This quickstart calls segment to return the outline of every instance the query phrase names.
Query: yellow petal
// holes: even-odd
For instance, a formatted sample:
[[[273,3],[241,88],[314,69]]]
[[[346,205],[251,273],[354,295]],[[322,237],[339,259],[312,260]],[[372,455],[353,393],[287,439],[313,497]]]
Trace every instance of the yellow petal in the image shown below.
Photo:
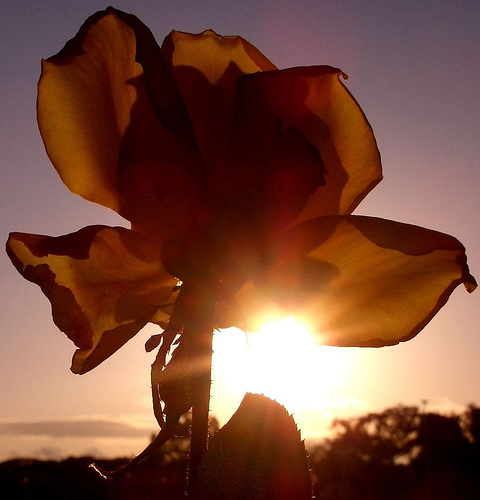
[[[271,248],[268,258],[273,266],[248,290],[241,290],[236,298],[245,315],[252,314],[258,317],[263,306],[273,305],[277,315],[280,308],[309,325],[320,343],[328,345],[351,346],[386,346],[411,339],[425,326],[446,302],[454,289],[463,282],[469,293],[475,289],[476,283],[468,270],[464,248],[459,241],[448,235],[409,225],[381,219],[351,216],[339,217],[331,216],[307,221],[286,231]]]
[[[145,324],[153,319],[159,319],[159,312],[172,293],[176,280],[165,272],[160,261],[157,248],[141,235],[123,228],[110,228],[103,226],[89,226],[66,236],[52,237],[19,233],[12,233],[7,243],[7,251],[14,265],[24,278],[39,285],[51,303],[54,322],[78,347],[72,362],[72,372],[85,373],[101,363],[135,335]]]
[[[189,111],[199,146],[206,164],[211,168],[224,153],[229,142],[233,116],[234,96],[238,78],[243,74],[275,69],[274,65],[250,43],[240,37],[234,36],[221,36],[209,30],[199,34],[190,34],[173,31],[164,41],[162,49],[166,59],[171,62],[176,79]]]
[[[339,77],[344,74],[338,69],[326,66],[302,67],[243,76],[239,81],[237,126],[234,138],[237,157],[258,158],[267,153],[279,126],[283,129],[293,128],[301,132],[309,143],[315,146],[323,162],[323,166],[319,164],[319,175],[323,175],[321,168],[325,168],[325,184],[312,184],[314,191],[304,209],[297,218],[297,222],[323,215],[349,214],[367,194],[382,178],[380,159],[372,129],[358,104],[342,83]]]
[[[149,30],[134,17],[110,9],[93,15],[83,26],[75,38],[69,41],[60,53],[43,62],[38,98],[38,122],[48,155],[68,188],[85,198],[113,209],[129,220],[140,230],[153,239],[158,240],[188,225],[193,210],[189,210],[189,203],[195,203],[200,176],[198,154],[192,145],[193,135],[187,114],[173,76]]]
[[[174,67],[186,66],[197,69],[207,80],[210,84],[214,85],[225,78],[227,71],[233,71],[232,65],[238,74],[250,73],[275,69],[274,65],[255,47],[240,36],[220,36],[210,29],[198,34],[193,34],[176,31],[172,31],[170,35],[166,38],[162,46],[164,53],[168,54]]]

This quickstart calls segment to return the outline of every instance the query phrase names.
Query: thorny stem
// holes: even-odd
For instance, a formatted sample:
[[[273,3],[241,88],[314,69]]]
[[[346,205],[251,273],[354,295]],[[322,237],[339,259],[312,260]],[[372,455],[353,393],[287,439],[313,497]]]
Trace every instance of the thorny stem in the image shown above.
[[[212,349],[213,328],[210,328],[197,337],[198,343],[195,347],[198,356],[200,368],[192,382],[193,396],[192,422],[191,435],[191,441],[189,463],[188,488],[188,498],[192,500],[197,500],[201,498],[201,488],[199,472],[202,457],[207,447],[208,439],[209,407],[211,379]]]
[[[210,388],[211,384],[212,349],[214,301],[206,286],[184,286],[183,300],[180,304],[183,314],[183,335],[188,340],[193,357],[190,361],[190,380],[185,389],[190,385],[190,403],[192,410],[192,419],[188,482],[187,494],[189,500],[201,500],[202,496],[201,487],[200,468],[203,455],[207,448],[208,442]],[[162,429],[157,436],[144,451],[124,466],[112,471],[104,470],[94,464],[90,464],[92,468],[105,479],[116,477],[126,472],[161,446],[173,436],[178,423],[180,414],[168,412],[164,421],[158,393],[159,367],[163,367],[165,355],[160,352],[152,366],[152,395],[155,415]],[[170,346],[171,341],[166,344]]]
[[[213,301],[211,295],[203,288],[190,291],[194,313],[186,327],[189,331],[185,332],[192,340],[192,350],[195,354],[191,383],[192,397],[192,421],[188,484],[187,492],[189,500],[199,500],[201,496],[201,486],[199,472],[202,457],[208,445],[208,430],[212,359],[213,319]]]

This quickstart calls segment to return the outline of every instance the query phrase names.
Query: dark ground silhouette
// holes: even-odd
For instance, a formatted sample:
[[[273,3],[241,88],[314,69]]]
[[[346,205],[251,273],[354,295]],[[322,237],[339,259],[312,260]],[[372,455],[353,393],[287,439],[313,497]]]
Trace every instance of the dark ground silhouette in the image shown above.
[[[333,436],[308,449],[316,500],[474,500],[480,497],[480,408],[470,406],[463,414],[448,416],[422,411],[417,407],[396,406],[379,413],[371,413],[357,418],[333,421]],[[85,499],[146,500],[152,499],[175,500],[184,498],[183,494],[187,467],[188,438],[177,438],[166,445],[163,450],[141,463],[129,474],[114,481],[104,481],[87,466],[96,459],[92,457],[72,458],[60,462],[16,459],[0,464],[0,498],[7,500],[48,500],[81,500]],[[124,459],[95,461],[103,468],[112,469],[125,463]]]

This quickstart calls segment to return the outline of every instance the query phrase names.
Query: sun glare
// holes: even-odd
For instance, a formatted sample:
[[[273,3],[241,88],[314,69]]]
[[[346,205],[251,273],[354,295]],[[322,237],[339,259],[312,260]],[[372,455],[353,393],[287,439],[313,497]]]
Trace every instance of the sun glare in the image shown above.
[[[318,414],[330,413],[342,404],[339,390],[352,368],[352,351],[348,349],[323,346],[317,344],[306,325],[289,317],[282,320],[269,321],[257,332],[248,334],[233,328],[219,332],[214,337],[213,381],[214,411],[239,400],[245,392],[261,393],[276,400],[296,415],[300,413]]]

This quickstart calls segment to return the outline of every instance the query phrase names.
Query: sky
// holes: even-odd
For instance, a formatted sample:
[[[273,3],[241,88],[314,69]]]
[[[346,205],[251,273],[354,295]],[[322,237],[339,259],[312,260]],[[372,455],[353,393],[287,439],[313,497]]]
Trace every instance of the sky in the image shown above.
[[[173,29],[195,33],[210,28],[223,35],[241,35],[255,45],[279,67],[326,64],[341,68],[349,77],[346,84],[361,105],[373,127],[382,157],[385,180],[357,207],[356,214],[371,215],[414,224],[452,234],[466,246],[471,273],[480,278],[480,74],[480,4],[475,0],[364,0],[329,0],[157,1],[117,1],[113,6],[134,14],[150,27],[159,42]],[[212,412],[224,424],[239,403],[245,390],[262,391],[275,397],[293,413],[305,438],[325,436],[332,418],[351,416],[400,404],[423,405],[435,411],[461,411],[469,403],[480,405],[480,326],[480,291],[469,296],[461,286],[435,318],[414,340],[398,346],[378,349],[330,349],[323,347],[277,349],[265,348],[252,352],[254,341],[238,331],[219,332],[215,338]],[[0,460],[23,456],[54,458],[91,453],[105,457],[141,452],[155,428],[150,402],[149,373],[152,357],[144,353],[144,341],[159,329],[148,327],[105,363],[84,376],[73,375],[69,369],[74,346],[52,323],[49,303],[37,287],[21,278],[3,252],[0,256],[1,287],[0,292]],[[67,234],[90,224],[127,225],[118,215],[70,193],[62,184],[45,153],[36,125],[35,104],[41,58],[55,54],[75,34],[87,16],[108,6],[96,0],[5,1],[0,20],[0,127],[1,207],[0,236],[5,242],[11,230],[52,235]],[[291,337],[271,340],[272,345],[293,345]]]

